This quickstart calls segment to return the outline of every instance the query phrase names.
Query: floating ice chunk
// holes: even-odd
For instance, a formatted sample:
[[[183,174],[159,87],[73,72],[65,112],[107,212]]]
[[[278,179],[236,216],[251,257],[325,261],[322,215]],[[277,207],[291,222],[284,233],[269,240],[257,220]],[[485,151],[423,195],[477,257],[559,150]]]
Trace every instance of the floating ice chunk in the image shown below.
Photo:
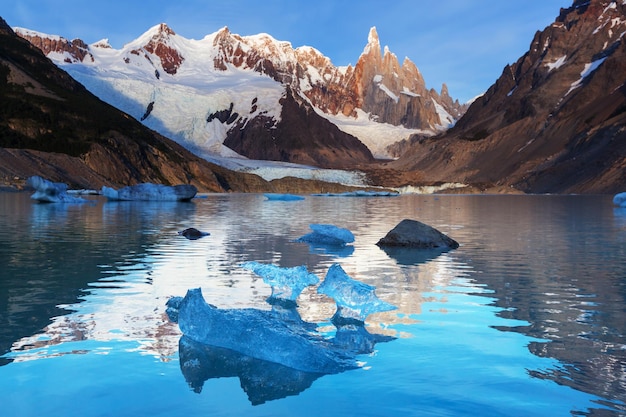
[[[303,236],[295,241],[315,244],[339,246],[343,246],[348,243],[352,243],[355,239],[353,234],[347,229],[328,224],[310,224],[310,228],[314,231]]]
[[[279,201],[294,201],[303,200],[306,198],[304,197],[299,195],[289,194],[277,194],[267,193],[263,195],[268,199],[266,200]]]
[[[328,374],[340,372],[358,367],[355,358],[335,348],[332,343],[322,337],[311,332],[308,326],[302,326],[292,321],[285,321],[273,311],[254,309],[219,309],[207,304],[202,295],[201,289],[189,289],[183,300],[169,299],[172,304],[170,312],[177,311],[179,328],[185,336],[196,342],[209,345],[233,350],[247,356],[283,365],[301,371]]]
[[[613,201],[614,205],[624,208],[626,208],[626,192],[622,192],[624,193],[619,193],[614,196]]]
[[[192,185],[183,184],[172,186],[168,186],[160,184],[144,183],[125,187],[118,190],[109,187],[103,186],[101,190],[102,195],[106,196],[110,200],[133,201],[189,201],[196,195],[197,191],[196,187]]]
[[[263,264],[256,262],[246,262],[241,265],[242,268],[250,270],[261,277],[265,283],[271,286],[272,292],[269,300],[279,301],[282,300],[295,302],[295,301],[305,287],[318,284],[320,279],[314,274],[309,273],[305,265],[294,267],[280,267],[269,264]]]
[[[32,176],[27,180],[27,184],[35,189],[35,193],[31,197],[31,199],[41,202],[50,203],[81,203],[89,201],[79,197],[72,196],[67,193],[68,186],[64,183],[55,183],[37,176]]]
[[[393,310],[397,308],[393,305],[380,300],[375,294],[375,287],[350,278],[341,267],[339,264],[333,264],[329,269],[323,282],[318,288],[318,293],[326,295],[334,299],[337,305],[337,311],[333,318],[333,322],[341,323],[350,322],[364,322],[367,317],[373,313]]]

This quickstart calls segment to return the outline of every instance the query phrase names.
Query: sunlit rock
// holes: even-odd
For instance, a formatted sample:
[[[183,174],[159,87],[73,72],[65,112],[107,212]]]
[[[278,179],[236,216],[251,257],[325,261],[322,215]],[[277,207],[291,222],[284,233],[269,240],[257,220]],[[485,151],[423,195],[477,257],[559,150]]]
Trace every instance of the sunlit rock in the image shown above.
[[[301,242],[323,245],[342,246],[354,242],[355,239],[353,234],[347,229],[328,224],[309,224],[312,232],[297,239],[296,241]]]
[[[188,201],[195,197],[197,190],[195,186],[187,184],[183,184],[172,186],[168,186],[160,184],[144,183],[125,187],[118,190],[104,186],[102,188],[101,193],[110,200],[121,201]]]
[[[613,201],[614,205],[618,206],[619,207],[626,208],[626,192],[622,192],[624,193],[619,193],[614,196]]]
[[[318,288],[318,293],[326,295],[334,299],[337,306],[337,311],[333,318],[333,323],[337,323],[364,322],[369,315],[374,313],[388,311],[396,309],[397,307],[381,300],[375,295],[375,287],[353,279],[348,276],[339,264],[333,264],[329,269],[323,282]]]
[[[66,183],[55,183],[37,176],[33,176],[27,179],[27,185],[31,186],[35,191],[33,195],[31,195],[31,199],[41,202],[48,203],[80,203],[88,201],[79,197],[73,196],[67,193],[68,187]]]
[[[381,247],[406,247],[428,249],[455,249],[460,246],[456,241],[430,226],[415,220],[404,219],[384,237],[377,242],[377,245]]]
[[[305,265],[294,267],[280,267],[270,264],[264,264],[256,262],[245,262],[240,267],[251,271],[262,278],[265,283],[271,286],[272,293],[269,301],[289,301],[294,303],[304,288],[319,283],[319,279],[315,274],[309,273]]]

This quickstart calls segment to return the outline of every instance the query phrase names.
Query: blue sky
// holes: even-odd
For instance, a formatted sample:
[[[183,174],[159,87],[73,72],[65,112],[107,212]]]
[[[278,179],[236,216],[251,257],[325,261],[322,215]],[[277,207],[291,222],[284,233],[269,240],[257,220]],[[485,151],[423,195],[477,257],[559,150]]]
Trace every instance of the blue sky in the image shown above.
[[[226,26],[234,33],[246,36],[266,32],[278,40],[289,41],[295,47],[306,45],[314,47],[330,58],[335,65],[354,64],[365,47],[370,28],[376,26],[382,47],[387,46],[401,61],[408,56],[422,72],[428,88],[440,89],[442,83],[446,83],[452,97],[464,102],[484,92],[500,75],[505,65],[514,62],[527,51],[535,33],[553,22],[562,8],[571,6],[573,0],[439,0],[435,2],[410,0],[379,1],[367,0],[354,1],[318,0],[310,2],[290,0],[238,0],[232,1],[196,0],[166,1],[110,0],[106,2],[79,0],[14,0],[9,4],[4,4],[0,13],[10,26],[18,26],[71,39],[80,38],[89,44],[107,37],[114,48],[120,48],[158,23],[166,23],[181,36],[192,39],[199,39]]]

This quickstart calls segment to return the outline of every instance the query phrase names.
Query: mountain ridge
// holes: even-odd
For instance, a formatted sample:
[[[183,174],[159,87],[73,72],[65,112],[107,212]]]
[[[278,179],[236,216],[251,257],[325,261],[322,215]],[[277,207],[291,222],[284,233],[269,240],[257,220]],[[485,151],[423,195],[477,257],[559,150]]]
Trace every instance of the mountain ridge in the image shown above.
[[[233,34],[225,27],[199,40],[190,40],[178,35],[165,23],[153,27],[117,51],[102,41],[88,46],[80,39],[64,42],[62,37],[16,28],[18,34],[39,47],[49,57],[102,99],[125,111],[152,128],[195,151],[234,156],[221,144],[228,142],[238,149],[250,148],[237,143],[240,130],[253,126],[256,130],[245,135],[249,138],[271,136],[273,130],[280,130],[281,100],[287,96],[287,89],[301,96],[300,107],[312,107],[319,116],[326,118],[346,133],[342,141],[357,154],[361,147],[352,137],[365,144],[374,156],[391,157],[386,149],[393,141],[390,134],[364,138],[362,131],[349,128],[357,118],[370,125],[401,127],[404,131],[387,129],[401,140],[413,132],[432,134],[449,127],[466,108],[450,97],[444,84],[440,95],[433,89],[428,90],[418,68],[407,58],[401,64],[386,46],[382,54],[375,27],[370,30],[368,42],[355,66],[335,67],[329,59],[313,47],[293,47],[289,42],[279,41],[267,34],[244,36]],[[245,96],[235,83],[258,83],[258,73],[267,76],[278,84],[263,83],[261,94],[268,94],[265,101],[259,96]],[[321,155],[331,153],[321,145],[319,157],[312,158],[320,167],[334,167],[353,164],[355,157],[344,161],[338,155],[333,162]],[[201,120],[209,115],[228,110],[233,102],[239,118],[228,124],[212,118],[209,123]],[[174,107],[191,116],[185,121],[167,119]],[[168,88],[186,96],[192,105],[176,102]],[[285,142],[282,162],[297,162],[284,155],[295,154]],[[271,123],[247,123],[256,117],[273,119]],[[356,163],[368,163],[372,158],[365,153]],[[132,86],[128,80],[121,81],[122,75],[138,78]],[[230,77],[231,85],[219,84]],[[256,154],[242,154],[250,158],[258,158]],[[347,123],[338,123],[337,118],[343,118]],[[325,165],[319,165],[322,160],[330,161]],[[257,99],[255,107],[248,104]],[[215,97],[217,88],[222,96]]]
[[[67,73],[56,66],[37,47],[17,36],[4,20],[0,17],[0,184],[9,185],[9,189],[23,188],[28,177],[38,175],[55,182],[63,182],[74,188],[98,189],[104,185],[118,188],[143,182],[150,182],[168,185],[192,184],[201,192],[293,192],[300,190],[337,192],[355,188],[321,181],[297,182],[286,180],[267,181],[254,174],[233,171],[211,163],[195,155],[177,143],[147,128],[127,114],[98,99]]]
[[[483,96],[474,101],[461,119],[445,134],[431,138],[414,136],[405,147],[405,154],[389,165],[395,169],[419,171],[425,181],[448,181],[452,178],[460,182],[502,186],[533,193],[618,192],[626,187],[626,49],[624,41],[626,33],[626,2],[611,0],[574,1],[571,7],[562,9],[555,22],[535,34],[528,51],[513,64],[505,66],[501,75]]]

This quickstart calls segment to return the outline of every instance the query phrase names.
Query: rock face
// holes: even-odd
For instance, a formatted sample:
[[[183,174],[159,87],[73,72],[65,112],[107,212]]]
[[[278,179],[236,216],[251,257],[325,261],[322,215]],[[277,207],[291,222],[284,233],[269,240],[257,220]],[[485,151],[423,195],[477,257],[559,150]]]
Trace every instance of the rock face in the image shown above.
[[[381,247],[401,247],[427,249],[455,249],[460,246],[456,241],[430,226],[415,220],[404,219],[385,236],[378,241],[377,245]]]
[[[280,120],[274,125],[273,120],[260,116],[250,121],[240,120],[228,131],[224,144],[236,152],[252,159],[282,161],[329,168],[346,168],[363,163],[373,162],[374,158],[368,148],[356,138],[340,130],[333,124],[319,115],[288,87],[285,97],[281,100],[282,108]]]
[[[189,148],[229,155],[223,145],[241,155],[251,158],[311,164],[325,168],[345,167],[372,162],[372,152],[392,157],[394,147],[386,150],[389,139],[385,137],[364,140],[340,130],[325,118],[340,115],[354,118],[361,112],[367,113],[371,123],[386,123],[432,134],[447,129],[467,108],[450,98],[444,84],[440,94],[427,88],[419,70],[407,57],[402,64],[386,47],[383,54],[375,27],[370,30],[367,45],[354,67],[337,67],[319,51],[309,47],[293,48],[290,43],[279,41],[266,34],[244,37],[234,34],[225,28],[198,41],[184,39],[163,23],[152,28],[120,50],[112,51],[106,41],[87,46],[80,40],[67,41],[63,38],[18,28],[18,34],[32,43],[105,101],[132,115],[143,123]],[[251,86],[245,94],[234,86],[227,88],[211,83],[243,74],[254,74],[257,81],[259,73],[271,78],[278,93],[251,92]],[[187,119],[172,119],[172,114],[187,115]],[[203,74],[207,79],[198,84],[197,73]],[[109,69],[113,53],[120,57]],[[99,57],[103,47],[107,49],[105,60]],[[167,84],[162,83],[162,77],[169,77]],[[178,87],[169,93],[171,85]]]
[[[453,128],[440,137],[429,139],[415,137],[405,155],[393,165],[395,169],[420,171],[425,181],[460,182],[512,187],[526,192],[548,192],[559,193],[580,192],[613,193],[626,187],[626,65],[626,4],[621,1],[597,0],[576,0],[571,7],[562,10],[554,23],[535,35],[529,50],[515,64],[506,66],[499,78],[482,97],[478,98]]]

